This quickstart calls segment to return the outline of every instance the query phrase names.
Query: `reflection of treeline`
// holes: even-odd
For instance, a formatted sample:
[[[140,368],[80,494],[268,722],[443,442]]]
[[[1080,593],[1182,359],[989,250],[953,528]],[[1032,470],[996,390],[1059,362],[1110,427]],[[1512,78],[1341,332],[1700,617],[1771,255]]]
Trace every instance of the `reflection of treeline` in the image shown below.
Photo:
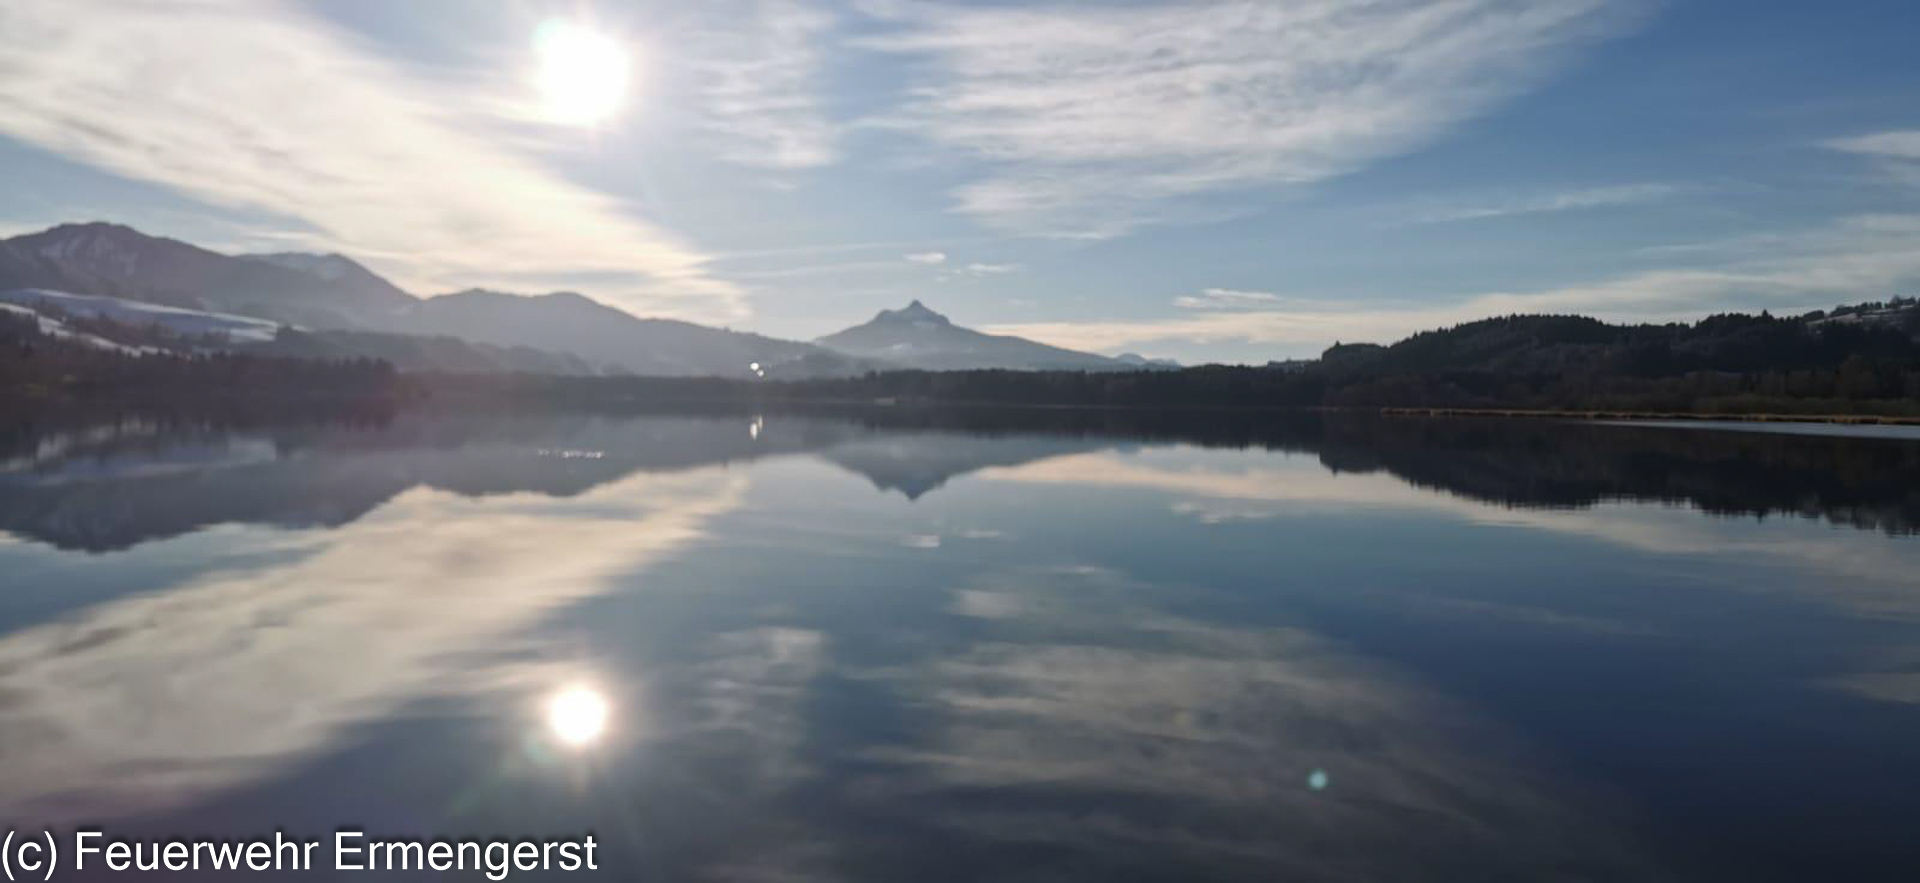
[[[1920,532],[1920,441],[1602,424],[1531,419],[1419,418],[1346,411],[1145,411],[1085,409],[867,408],[842,410],[841,417],[879,429],[933,429],[994,435],[1044,433],[1220,447],[1265,449],[1313,455],[1334,472],[1386,472],[1423,487],[1511,507],[1585,507],[1617,499],[1688,504],[1710,513],[1747,516],[1800,515],[1855,527],[1898,533]]]
[[[1920,530],[1920,443],[1904,440],[1523,420],[1425,419],[1330,413],[1322,421],[1315,449],[1324,464],[1337,471],[1384,470],[1415,484],[1485,501],[1524,507],[1584,507],[1614,499],[1684,503],[1709,513],[1750,516],[1803,515],[1855,527],[1907,534]]]
[[[319,360],[274,358],[224,352],[137,353],[93,345],[42,331],[37,317],[0,310],[0,395],[56,400],[157,401],[221,399],[329,399],[366,401],[396,397],[403,391],[393,366],[373,359]],[[116,329],[123,339],[131,326]]]
[[[246,428],[284,455],[298,449],[307,455],[191,480],[195,506],[181,506],[178,492],[160,491],[145,508],[128,484],[94,490],[87,481],[0,494],[0,528],[73,545],[111,549],[159,533],[242,516],[273,523],[334,523],[340,513],[359,513],[414,481],[434,480],[449,488],[575,493],[638,468],[675,470],[769,455],[831,450],[875,433],[915,432],[913,443],[941,455],[939,432],[1007,439],[1007,448],[959,444],[943,453],[937,474],[917,475],[926,487],[1010,458],[1044,456],[1059,445],[1032,445],[1035,436],[1087,439],[1087,449],[1138,442],[1269,450],[1313,456],[1332,471],[1385,472],[1415,485],[1497,505],[1546,508],[1588,507],[1613,499],[1684,504],[1713,514],[1816,517],[1831,523],[1902,534],[1920,532],[1920,441],[1706,430],[1526,419],[1401,417],[1355,412],[775,405],[756,407],[705,401],[641,407],[628,416],[681,418],[635,425],[629,447],[607,444],[620,436],[617,419],[524,410],[413,408],[392,419],[359,414],[331,424],[235,411],[148,412],[110,424],[101,415],[60,425],[50,419],[0,426],[0,459],[158,455],[183,441],[214,443],[229,426]],[[527,459],[527,452],[544,448],[604,447],[610,455],[585,473],[577,466]],[[383,451],[414,451],[409,469],[359,468],[355,458]],[[834,460],[864,472],[859,459]]]

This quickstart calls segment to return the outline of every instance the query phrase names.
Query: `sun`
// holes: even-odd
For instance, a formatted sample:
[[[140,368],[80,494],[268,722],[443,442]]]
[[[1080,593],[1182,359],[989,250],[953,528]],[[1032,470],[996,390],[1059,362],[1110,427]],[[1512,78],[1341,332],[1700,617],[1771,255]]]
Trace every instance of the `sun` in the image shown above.
[[[576,685],[563,689],[549,697],[546,704],[546,722],[553,735],[564,744],[575,747],[586,746],[598,740],[606,728],[611,709],[605,696],[589,687]]]
[[[542,98],[545,116],[553,122],[570,125],[589,126],[603,123],[619,111],[627,95],[631,73],[629,55],[621,42],[606,34],[574,22],[553,19],[536,28],[533,41],[536,60],[535,83]]]

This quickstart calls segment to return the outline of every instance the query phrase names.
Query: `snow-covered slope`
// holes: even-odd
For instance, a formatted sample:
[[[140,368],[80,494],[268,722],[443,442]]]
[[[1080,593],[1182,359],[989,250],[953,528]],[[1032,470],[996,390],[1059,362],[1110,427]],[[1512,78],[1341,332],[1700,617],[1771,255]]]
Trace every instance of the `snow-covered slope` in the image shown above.
[[[0,313],[30,317],[36,320],[40,333],[97,349],[139,355],[155,351],[149,347],[134,347],[121,344],[88,333],[80,332],[70,328],[60,321],[40,314],[30,308],[0,301]]]
[[[101,318],[136,327],[155,325],[181,337],[194,337],[207,334],[221,335],[231,343],[255,343],[273,340],[280,326],[271,321],[236,315],[192,310],[97,295],[81,295],[43,289],[17,289],[0,293],[0,301],[42,314],[52,313],[55,320],[60,315]]]
[[[6,250],[0,254],[0,288],[44,288],[250,316],[313,328],[369,328],[385,330],[393,314],[411,307],[416,298],[338,255],[241,257],[222,254],[113,223],[66,224],[5,240]]]

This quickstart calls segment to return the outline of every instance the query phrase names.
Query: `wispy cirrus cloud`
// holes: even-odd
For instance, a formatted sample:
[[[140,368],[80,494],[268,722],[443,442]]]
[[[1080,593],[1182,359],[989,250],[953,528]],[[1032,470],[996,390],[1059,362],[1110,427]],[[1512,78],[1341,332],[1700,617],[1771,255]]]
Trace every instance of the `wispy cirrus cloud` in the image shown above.
[[[1110,237],[1169,216],[1198,211],[1188,198],[1232,189],[1318,181],[1415,148],[1538,81],[1577,45],[1624,31],[1639,20],[1644,3],[1597,0],[1455,0],[1451,2],[1308,0],[1296,3],[1190,2],[1167,6],[958,7],[920,3],[884,7],[896,29],[862,42],[871,49],[925,60],[928,73],[906,108],[880,122],[980,159],[988,171],[956,192],[959,210],[1021,233],[1069,237]]]
[[[1023,265],[1016,263],[1000,263],[970,262],[954,272],[958,275],[973,277],[997,276],[1020,272],[1024,269]]]
[[[922,260],[917,262],[941,267],[936,274],[936,278],[942,281],[960,279],[982,279],[1024,272],[1026,268],[1024,264],[1007,262],[1001,263],[978,261],[970,261],[963,264],[950,264],[948,255],[940,252],[938,261]],[[913,261],[916,256],[909,255],[908,259]]]
[[[946,262],[947,254],[937,251],[929,251],[906,254],[903,259],[911,263],[926,265],[939,265]]]
[[[1884,169],[1900,182],[1920,187],[1920,130],[1897,130],[1831,140],[1825,143],[1829,148],[1878,160]]]
[[[57,0],[11,0],[0,12],[0,134],[128,178],[160,184],[206,204],[261,210],[300,221],[313,231],[304,246],[352,252],[413,288],[429,292],[511,279],[527,282],[588,276],[607,281],[594,293],[636,311],[710,320],[735,320],[747,312],[739,290],[705,271],[705,256],[667,230],[636,216],[620,201],[580,186],[486,134],[502,102],[453,82],[412,79],[293,5],[261,0],[108,0],[78,4]]]
[[[1403,215],[1398,224],[1434,224],[1470,221],[1512,216],[1562,212],[1657,202],[1674,196],[1684,189],[1676,185],[1661,183],[1636,183],[1570,189],[1546,192],[1491,194],[1475,199],[1453,199],[1406,206],[1397,211]]]
[[[836,161],[838,129],[825,112],[822,73],[825,63],[825,40],[836,24],[836,16],[816,6],[794,0],[746,0],[730,3],[717,3],[703,9],[705,24],[688,38],[694,50],[679,54],[697,76],[698,125],[718,147],[718,158],[741,165],[787,170],[824,166]]]
[[[1278,295],[1270,292],[1241,290],[1221,288],[1207,288],[1197,295],[1183,295],[1173,299],[1173,305],[1182,309],[1197,310],[1243,310],[1271,305],[1284,300]]]
[[[1770,252],[1713,265],[1647,270],[1589,283],[1533,291],[1484,293],[1447,302],[1364,301],[1290,297],[1270,308],[1205,311],[1163,318],[1111,321],[1022,323],[989,326],[986,330],[1029,337],[1065,347],[1103,351],[1167,342],[1202,344],[1242,343],[1310,351],[1340,340],[1394,341],[1420,330],[1513,313],[1578,313],[1615,321],[1688,321],[1719,310],[1800,310],[1877,297],[1920,282],[1920,215],[1858,215],[1781,239]]]
[[[1920,161],[1920,130],[1904,130],[1878,133],[1831,140],[1826,143],[1828,147],[1846,152],[1916,161]]]

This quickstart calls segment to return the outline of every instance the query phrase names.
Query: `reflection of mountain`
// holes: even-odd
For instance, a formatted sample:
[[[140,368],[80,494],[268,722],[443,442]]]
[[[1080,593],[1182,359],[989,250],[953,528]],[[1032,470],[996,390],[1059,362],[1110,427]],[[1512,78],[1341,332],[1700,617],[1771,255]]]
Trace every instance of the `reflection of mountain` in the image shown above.
[[[1035,435],[993,437],[920,433],[883,433],[829,447],[819,455],[839,466],[868,478],[878,489],[898,491],[913,500],[945,485],[952,478],[988,467],[1012,465],[1109,446],[1109,442],[1094,438]]]
[[[1582,507],[1613,499],[1676,502],[1720,514],[1808,516],[1897,534],[1920,530],[1920,442],[1478,419],[1433,420],[1313,414],[1270,415],[1077,411],[923,411],[888,409],[853,420],[781,415],[754,426],[749,416],[410,415],[377,427],[305,426],[235,432],[123,423],[89,434],[18,430],[0,435],[11,459],[0,459],[0,530],[67,548],[106,551],[227,522],[299,527],[345,525],[413,486],[431,487],[470,496],[518,491],[569,497],[633,473],[671,471],[783,453],[810,452],[913,500],[968,472],[1096,450],[1135,440],[1259,447],[1313,453],[1333,471],[1384,471],[1419,486],[1507,506]]]
[[[637,472],[667,472],[794,452],[813,451],[881,486],[917,497],[959,474],[1104,446],[1099,440],[1042,436],[896,435],[852,422],[820,419],[686,416],[627,418],[541,414],[459,416],[408,416],[380,426],[298,426],[234,432],[192,427],[161,429],[147,422],[112,424],[86,432],[33,434],[7,439],[21,454],[0,461],[0,530],[72,550],[109,551],[229,522],[285,527],[335,527],[354,521],[410,488],[427,487],[472,496],[524,492],[570,497]]]
[[[59,435],[41,440],[50,457],[9,461],[11,468],[0,475],[0,529],[67,548],[105,551],[218,524],[239,522],[288,527],[335,526],[351,522],[411,487],[424,486],[470,496],[522,491],[569,497],[636,472],[676,471],[818,444],[804,433],[764,432],[754,439],[743,421],[688,418],[639,420],[548,417],[405,418],[379,428],[312,427],[238,434],[188,430],[154,434],[147,427],[74,443]]]

